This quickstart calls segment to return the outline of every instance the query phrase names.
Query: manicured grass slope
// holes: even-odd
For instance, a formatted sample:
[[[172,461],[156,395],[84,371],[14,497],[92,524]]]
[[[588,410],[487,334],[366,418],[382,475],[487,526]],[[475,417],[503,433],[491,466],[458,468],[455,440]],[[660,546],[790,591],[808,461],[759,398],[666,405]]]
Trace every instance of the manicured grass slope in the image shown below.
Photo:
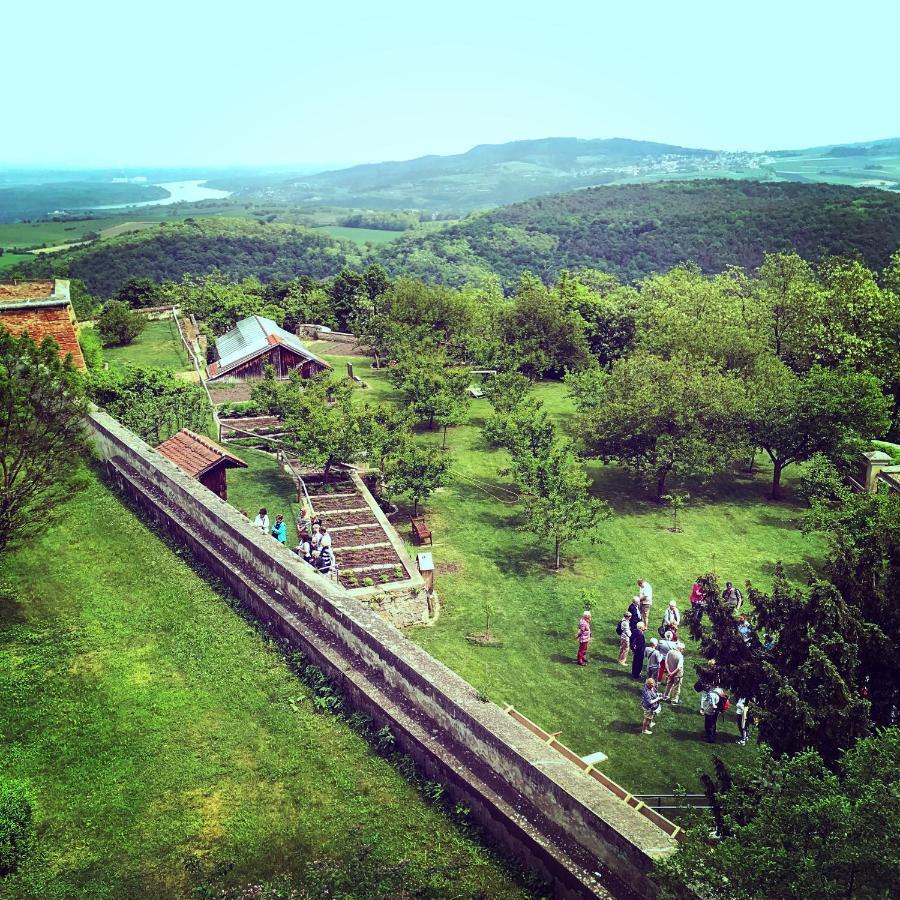
[[[436,588],[442,599],[442,615],[434,628],[412,630],[407,634],[498,703],[509,702],[549,731],[563,730],[561,739],[581,755],[601,749],[611,757],[602,769],[634,793],[666,792],[679,783],[698,791],[698,772],[710,769],[714,751],[730,762],[753,749],[739,747],[733,717],[724,725],[724,740],[714,748],[702,743],[702,720],[694,684],[695,647],[689,648],[682,708],[665,707],[652,738],[639,735],[639,683],[615,663],[618,643],[614,628],[642,576],[653,584],[655,604],[648,637],[654,635],[668,600],[675,598],[684,612],[694,577],[711,569],[742,586],[745,579],[769,589],[776,560],[784,560],[789,576],[801,582],[822,551],[818,541],[800,532],[801,506],[791,498],[795,469],[785,474],[787,500],[777,504],[766,499],[771,469],[722,477],[705,487],[687,484],[692,497],[680,518],[683,533],[670,533],[671,513],[650,500],[644,487],[618,467],[590,464],[597,494],[610,502],[615,515],[603,526],[601,544],[579,543],[564,549],[565,569],[559,573],[552,572],[552,544],[520,530],[520,506],[509,502],[516,486],[497,472],[509,463],[505,453],[490,451],[481,441],[480,424],[492,411],[486,399],[472,403],[469,425],[449,431],[454,477],[448,487],[429,498],[425,507],[435,540]],[[561,384],[545,383],[535,391],[563,427],[572,421],[574,410]],[[576,625],[586,604],[593,609],[593,638],[588,668],[574,666]],[[354,359],[354,370],[373,387],[357,394],[358,399],[385,400],[392,394],[383,372],[373,372],[365,360]],[[465,636],[485,630],[485,603],[493,606],[492,627],[503,644],[498,647],[475,646]],[[420,439],[440,443],[440,434],[425,432]],[[410,537],[405,518],[397,519],[402,534]]]
[[[4,897],[187,897],[193,885],[185,861],[197,860],[206,874],[225,859],[235,864],[227,879],[239,884],[291,871],[326,880],[323,872],[390,870],[405,865],[404,887],[421,896],[516,896],[522,893],[493,858],[424,801],[401,776],[339,719],[313,711],[309,695],[266,641],[230,609],[222,597],[88,472],[85,487],[61,508],[53,523],[28,545],[4,557],[0,571],[0,727],[3,773],[29,780],[34,794],[39,842],[33,861],[0,888]]]

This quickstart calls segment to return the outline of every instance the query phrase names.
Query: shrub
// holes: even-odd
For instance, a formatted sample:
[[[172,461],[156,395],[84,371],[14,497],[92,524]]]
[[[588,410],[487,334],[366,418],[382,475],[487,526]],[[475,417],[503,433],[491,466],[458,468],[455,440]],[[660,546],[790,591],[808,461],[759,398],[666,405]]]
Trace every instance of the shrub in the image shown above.
[[[104,346],[122,346],[130,344],[137,338],[147,325],[146,317],[132,311],[126,303],[116,300],[112,300],[107,303],[98,319],[97,329]]]
[[[15,872],[31,851],[34,839],[34,828],[32,816],[32,808],[23,783],[14,780],[0,779],[0,877]]]
[[[372,577],[368,576],[363,579],[363,584],[368,587],[374,586],[374,580]]]
[[[94,328],[82,327],[79,332],[78,338],[83,356],[88,369],[102,369],[104,364],[101,339]]]

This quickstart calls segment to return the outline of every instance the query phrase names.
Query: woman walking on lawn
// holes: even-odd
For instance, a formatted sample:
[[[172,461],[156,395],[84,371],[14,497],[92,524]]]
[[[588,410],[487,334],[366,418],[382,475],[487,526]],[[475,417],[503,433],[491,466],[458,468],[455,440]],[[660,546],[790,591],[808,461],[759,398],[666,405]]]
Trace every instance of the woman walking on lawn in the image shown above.
[[[584,666],[587,662],[587,651],[591,636],[590,626],[591,614],[590,610],[585,610],[578,626],[578,644],[577,665]]]
[[[661,699],[656,689],[656,684],[653,678],[648,678],[642,691],[641,700],[641,705],[643,713],[642,734],[652,734],[651,730],[654,724],[654,720],[659,710]]]

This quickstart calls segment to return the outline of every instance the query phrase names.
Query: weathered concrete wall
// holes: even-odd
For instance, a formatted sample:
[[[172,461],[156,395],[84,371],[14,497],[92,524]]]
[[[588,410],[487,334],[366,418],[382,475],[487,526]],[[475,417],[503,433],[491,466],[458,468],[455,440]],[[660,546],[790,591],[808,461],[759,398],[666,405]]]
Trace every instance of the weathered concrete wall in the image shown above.
[[[277,542],[248,527],[238,512],[190,478],[106,414],[95,411],[88,420],[98,454],[109,474],[157,524],[189,547],[203,564],[225,581],[257,618],[294,644],[336,681],[351,703],[394,731],[398,746],[472,811],[472,815],[501,845],[553,882],[557,896],[653,897],[657,891],[651,879],[652,860],[675,849],[672,838],[478,694],[470,685],[346,592],[312,572]]]

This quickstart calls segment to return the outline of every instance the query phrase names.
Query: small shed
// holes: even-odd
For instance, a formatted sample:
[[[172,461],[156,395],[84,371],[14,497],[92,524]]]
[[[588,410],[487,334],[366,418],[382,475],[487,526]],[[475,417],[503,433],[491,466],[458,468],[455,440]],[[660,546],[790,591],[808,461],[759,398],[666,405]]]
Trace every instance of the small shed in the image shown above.
[[[286,379],[292,371],[298,370],[303,378],[309,378],[331,367],[328,363],[309,351],[297,337],[263,316],[255,315],[239,321],[234,328],[216,339],[216,352],[218,359],[207,367],[207,380],[211,382],[225,378],[242,381],[262,378],[266,367],[272,365],[278,379]]]
[[[227,484],[226,471],[230,468],[246,468],[247,464],[205,436],[197,434],[187,429],[183,429],[162,443],[156,448],[159,453],[174,463],[187,474],[215,493],[223,500],[227,500]]]

